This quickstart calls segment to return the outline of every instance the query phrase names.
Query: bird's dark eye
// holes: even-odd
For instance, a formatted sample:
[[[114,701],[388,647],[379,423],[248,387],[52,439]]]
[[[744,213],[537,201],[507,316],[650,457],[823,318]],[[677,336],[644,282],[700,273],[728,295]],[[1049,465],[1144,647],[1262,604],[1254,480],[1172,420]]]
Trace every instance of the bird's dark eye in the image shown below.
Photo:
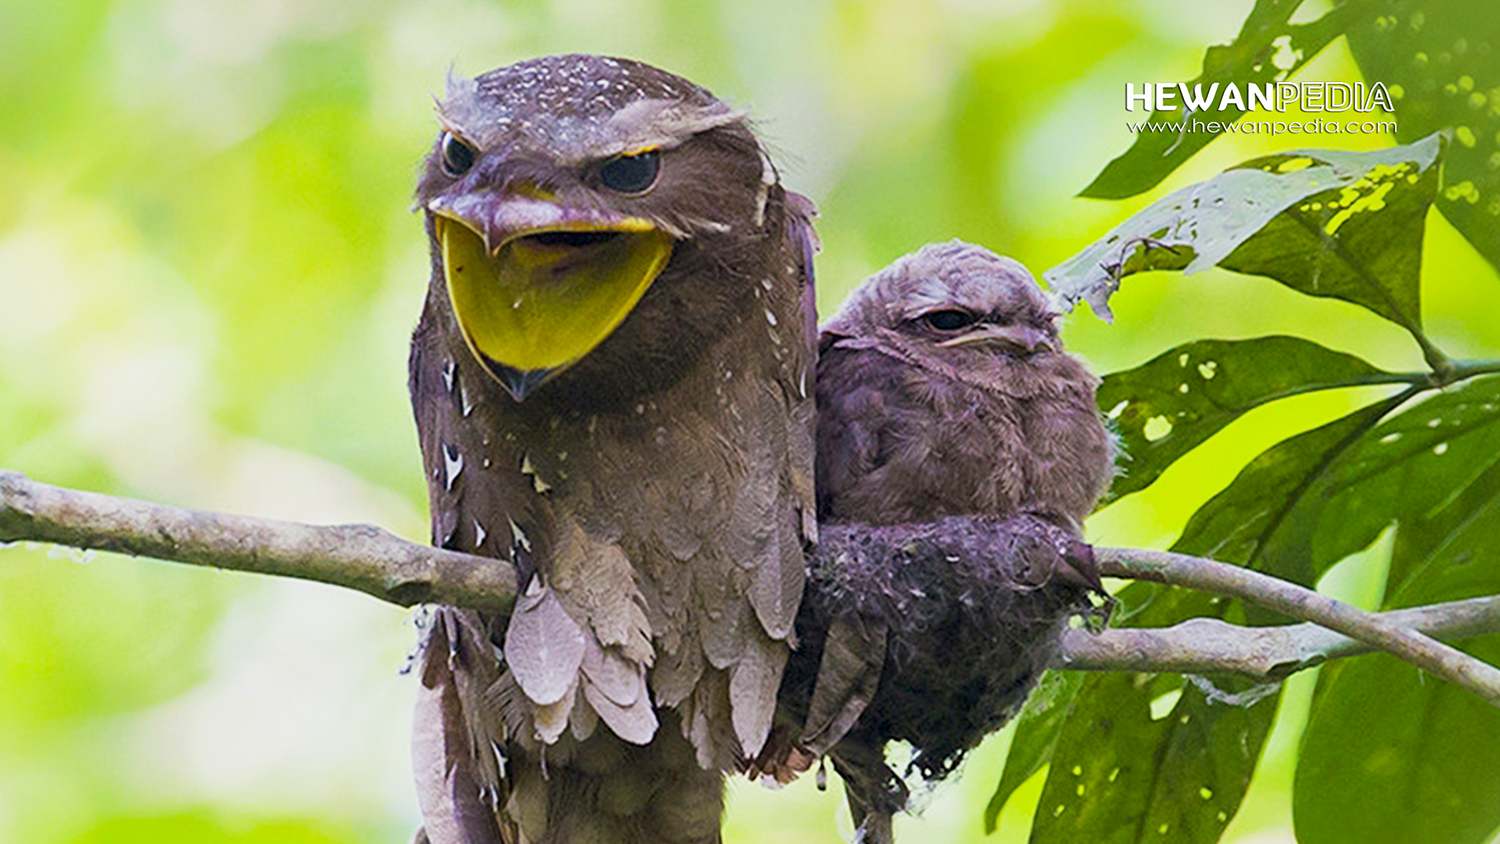
[[[921,317],[929,326],[940,331],[955,331],[972,325],[976,320],[976,316],[964,310],[939,310],[925,314]]]
[[[640,194],[650,189],[656,181],[660,164],[660,157],[657,151],[651,150],[632,155],[620,155],[606,162],[599,170],[599,178],[603,185],[611,190],[625,194]]]
[[[461,176],[471,168],[475,159],[475,152],[473,148],[450,132],[445,132],[441,144],[442,167],[445,173],[452,177]]]

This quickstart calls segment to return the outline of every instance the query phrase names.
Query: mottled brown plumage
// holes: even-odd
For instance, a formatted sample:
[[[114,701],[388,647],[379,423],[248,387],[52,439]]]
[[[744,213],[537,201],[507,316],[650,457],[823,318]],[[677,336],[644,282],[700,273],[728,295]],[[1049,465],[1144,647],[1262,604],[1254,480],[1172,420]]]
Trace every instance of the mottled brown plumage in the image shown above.
[[[1098,381],[1077,358],[1063,352],[1056,325],[1058,314],[1022,265],[979,247],[956,241],[928,246],[900,259],[865,282],[822,329],[818,370],[818,498],[820,519],[885,524],[929,520],[946,515],[1035,513],[1077,531],[1111,478],[1112,448],[1094,402]]]
[[[951,516],[929,522],[876,526],[850,522],[826,524],[810,560],[808,588],[798,625],[802,645],[789,662],[781,694],[782,718],[806,727],[799,748],[774,759],[782,768],[765,772],[784,775],[807,765],[816,754],[827,753],[844,780],[853,813],[866,842],[891,841],[891,815],[906,804],[907,785],[884,764],[883,745],[896,739],[912,745],[910,768],[929,781],[951,774],[968,751],[1010,719],[1051,657],[1061,625],[1071,614],[1092,612],[1089,593],[1102,594],[1091,548],[1068,531],[1030,514],[1009,517]]]
[[[947,774],[966,751],[1011,716],[1040,672],[1059,621],[1086,605],[1087,589],[1099,586],[1090,557],[1069,546],[1112,475],[1112,445],[1095,406],[1096,379],[1079,360],[1063,352],[1054,311],[1024,266],[979,247],[956,241],[922,248],[868,279],[822,329],[818,370],[818,511],[840,542],[865,542],[834,560],[812,589],[802,629],[827,632],[826,642],[810,641],[788,677],[801,675],[803,662],[819,661],[801,744],[812,754],[827,752],[846,782],[850,805],[867,842],[889,842],[891,814],[905,804],[906,787],[884,764],[882,748],[892,738],[910,741],[918,751],[912,765],[930,778]],[[917,560],[903,554],[915,540],[953,542],[957,550]],[[963,534],[977,524],[999,524],[978,532],[985,542],[963,545]],[[990,521],[949,520],[936,535],[928,523],[946,517],[984,517]]]
[[[527,61],[451,85],[438,110],[444,127],[416,190],[433,246],[432,281],[411,351],[411,390],[430,491],[435,544],[513,560],[521,596],[510,618],[439,609],[428,634],[415,753],[427,835],[434,844],[487,841],[582,844],[718,841],[723,774],[764,743],[802,592],[804,546],[814,537],[810,321],[811,203],[786,191],[742,116],[691,82],[637,62],[590,56],[560,56]],[[573,334],[578,310],[566,297],[524,313],[556,283],[577,285],[581,296],[648,262],[663,241],[670,254],[623,320],[583,355],[557,362],[505,333],[508,299],[489,314],[483,297],[513,272],[528,280],[512,306],[548,337]]]

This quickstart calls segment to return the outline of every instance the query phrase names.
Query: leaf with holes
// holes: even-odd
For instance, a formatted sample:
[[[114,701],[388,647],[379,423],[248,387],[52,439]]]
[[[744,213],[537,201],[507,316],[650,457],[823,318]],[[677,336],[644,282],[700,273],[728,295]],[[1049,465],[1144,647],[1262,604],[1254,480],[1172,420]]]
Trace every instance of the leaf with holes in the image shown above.
[[[1399,396],[1273,447],[1250,464],[1266,466],[1254,482],[1238,479],[1193,516],[1175,550],[1236,561],[1309,586],[1339,561],[1371,545],[1393,522],[1409,523],[1427,516],[1473,487],[1500,463],[1500,376],[1474,378],[1379,422],[1380,409],[1391,410],[1402,400]],[[1417,576],[1397,569],[1390,574],[1393,584]],[[1294,449],[1300,458],[1288,460]]]
[[[1353,840],[1375,844],[1415,841],[1472,844],[1490,839],[1500,821],[1500,712],[1465,690],[1427,678],[1410,665],[1383,655],[1336,663],[1323,667],[1303,741],[1294,788],[1294,811],[1298,840],[1307,844],[1329,844]],[[1500,543],[1500,466],[1492,451],[1482,472],[1439,506],[1403,520],[1397,530],[1385,608],[1398,608],[1500,592],[1500,561],[1492,552]],[[1500,662],[1500,643],[1490,637],[1459,646],[1492,664]]]
[[[1312,562],[1299,552],[1306,547],[1319,523],[1323,499],[1314,493],[1338,459],[1385,416],[1406,400],[1406,393],[1363,408],[1324,425],[1282,441],[1254,458],[1226,488],[1213,497],[1192,515],[1172,550],[1240,564],[1306,585],[1314,581]]]
[[[1176,703],[1162,717],[1153,717],[1152,701],[1166,702],[1181,682],[1170,675],[1113,673],[1088,676],[1073,713],[1060,732],[1033,825],[1032,844],[1086,840],[1100,844],[1140,844],[1167,841],[1201,844],[1217,841],[1240,804],[1277,705],[1274,693],[1245,706],[1210,701],[1196,685],[1182,686]]]
[[[1208,47],[1200,75],[1184,86],[1198,98],[1213,98],[1215,92],[1233,84],[1241,93],[1249,83],[1260,85],[1288,78],[1354,22],[1368,15],[1369,0],[1341,3],[1316,21],[1294,25],[1289,22],[1302,0],[1258,0],[1233,43]],[[1222,132],[1205,130],[1174,132],[1139,132],[1132,146],[1109,164],[1079,195],[1092,198],[1121,199],[1149,190]],[[1142,117],[1144,122],[1179,122],[1196,119],[1203,122],[1234,123],[1245,111],[1234,107],[1185,114],[1180,104],[1174,101],[1173,108]]]
[[[1012,794],[1035,773],[1050,763],[1062,726],[1072,715],[1074,704],[1085,684],[1085,675],[1077,672],[1053,671],[1047,673],[1037,688],[1028,698],[1017,723],[999,783],[986,808],[984,818],[987,832],[994,832],[1001,811]],[[1163,626],[1195,615],[1217,615],[1224,605],[1203,594],[1136,581],[1115,594],[1119,603],[1111,618],[1111,626],[1118,627]]]
[[[1446,156],[1444,190],[1436,202],[1440,212],[1493,264],[1500,268],[1500,18],[1492,4],[1465,0],[1379,0],[1372,12],[1348,28],[1350,49],[1367,79],[1384,82],[1391,90],[1399,116],[1397,139],[1407,141],[1441,129],[1451,132],[1454,140]]]
[[[1310,584],[1330,563],[1365,544],[1391,521],[1393,510],[1419,516],[1454,500],[1453,490],[1500,489],[1500,448],[1487,423],[1500,403],[1495,393],[1500,378],[1481,378],[1381,422],[1410,396],[1405,392],[1275,445],[1252,461],[1229,486],[1197,511],[1173,550],[1237,562]],[[1049,776],[1037,822],[1039,828],[1054,829],[1049,813],[1108,840],[1139,841],[1166,828],[1173,840],[1213,840],[1222,827],[1219,812],[1232,817],[1252,773],[1270,719],[1209,702],[1196,687],[1185,690],[1166,723],[1140,719],[1153,691],[1085,683],[1053,749]],[[1102,730],[1116,736],[1120,746],[1153,761],[1145,767],[1110,769],[1117,779],[1103,784],[1089,779],[1088,757],[1112,764],[1114,750],[1096,753]],[[1187,617],[1170,599],[1129,622],[1155,625],[1173,623]],[[1480,586],[1464,581],[1468,594],[1493,590],[1498,560],[1487,570],[1471,562],[1469,568],[1485,574]],[[1469,548],[1449,538],[1440,543],[1459,559],[1474,560],[1484,545]],[[1203,782],[1213,806],[1195,806],[1186,796],[1195,780]],[[1125,819],[1125,831],[1112,834],[1092,827],[1110,817]],[[1372,483],[1381,489],[1364,499],[1350,491]],[[1309,772],[1309,788],[1335,788]],[[1267,613],[1245,608],[1251,619],[1266,620]],[[1441,570],[1447,579],[1463,577],[1451,566]],[[1321,540],[1324,558],[1311,554],[1314,541]],[[1068,797],[1068,775],[1075,777],[1073,798]],[[1052,840],[1067,840],[1061,824]],[[1459,515],[1448,516],[1453,525],[1466,523]],[[1116,699],[1095,701],[1094,695],[1111,695]],[[1485,535],[1492,548],[1500,536]]]
[[[1475,487],[1481,489],[1500,468],[1500,375],[1473,379],[1433,396],[1381,422],[1334,465],[1314,492],[1323,502],[1317,529],[1306,549],[1316,576],[1349,555],[1369,546],[1391,523],[1416,523],[1458,500]],[[1423,574],[1396,569],[1391,574],[1391,584],[1400,585]],[[1495,560],[1493,570],[1500,573],[1500,558],[1485,553],[1484,560]]]
[[[1123,277],[1147,270],[1171,269],[1189,274],[1216,265],[1239,272],[1265,275],[1308,295],[1335,297],[1358,304],[1415,332],[1420,328],[1419,276],[1425,215],[1436,191],[1443,141],[1435,134],[1410,145],[1369,152],[1309,150],[1284,153],[1250,160],[1209,180],[1172,193],[1126,220],[1103,238],[1044,275],[1052,291],[1070,305],[1084,299],[1101,318],[1112,319],[1107,303]]]
[[[1493,552],[1500,544],[1500,514],[1500,465],[1494,452],[1481,457],[1485,468],[1439,504],[1421,512],[1413,512],[1402,516],[1396,535],[1386,589],[1386,604],[1392,606],[1410,606],[1415,594],[1436,595],[1442,600],[1485,594],[1500,594],[1500,556]],[[1492,407],[1479,409],[1488,412],[1494,409],[1493,402],[1485,402]],[[1491,387],[1500,391],[1500,384]]]
[[[1169,718],[1158,720],[1149,717],[1150,704],[1163,690],[1146,675],[1125,675],[1085,679],[1052,747],[1049,772],[1034,824],[1034,842],[1070,841],[1083,834],[1117,842],[1160,841],[1162,824],[1168,828],[1168,841],[1214,841],[1238,808],[1255,768],[1274,713],[1276,694],[1240,707],[1212,702],[1196,686],[1184,690]],[[1172,550],[1258,567],[1287,568],[1276,549],[1294,544],[1313,528],[1288,515],[1307,505],[1306,494],[1339,456],[1405,399],[1390,398],[1277,444],[1251,461],[1233,482],[1196,512]],[[1264,620],[1265,613],[1204,594],[1134,583],[1120,595],[1127,609],[1121,626],[1164,627],[1196,616],[1222,617],[1243,612]]]
[[[995,831],[1000,813],[1013,792],[1050,761],[1061,726],[1071,712],[1073,703],[1086,677],[1081,672],[1048,671],[1028,698],[1016,722],[1016,729],[1009,748],[1000,780],[984,811],[984,826],[987,834]]]
[[[1420,271],[1426,217],[1437,190],[1443,140],[1435,135],[1404,148],[1410,157],[1384,157],[1381,153],[1351,154],[1344,161],[1351,171],[1359,167],[1355,160],[1363,158],[1370,166],[1359,179],[1313,195],[1273,218],[1262,230],[1219,263],[1223,267],[1237,272],[1267,276],[1308,295],[1341,299],[1364,307],[1414,332],[1420,331]],[[1271,170],[1288,165],[1283,156],[1271,156],[1241,165]]]
[[[1137,368],[1105,376],[1098,393],[1100,407],[1114,423],[1125,456],[1124,471],[1110,489],[1110,501],[1149,486],[1169,465],[1249,410],[1273,400],[1316,390],[1400,381],[1403,377],[1387,373],[1354,356],[1332,350],[1301,338],[1270,336],[1241,341],[1203,340],[1181,345]]]
[[[1063,720],[1050,722],[1022,747],[1043,750],[1019,760],[1010,758],[987,817],[995,817],[1010,792],[1043,764],[1050,764],[1033,827],[1033,843],[1078,841],[1083,834],[1109,842],[1161,842],[1160,826],[1167,824],[1173,841],[1213,842],[1238,808],[1275,709],[1275,701],[1260,695],[1242,705],[1209,702],[1198,688],[1187,688],[1175,677],[1124,673],[1093,675],[1074,683],[1079,688]],[[1193,617],[1223,617],[1233,602],[1194,591],[1138,582],[1129,585],[1119,596],[1125,611],[1117,614],[1118,627],[1162,627]],[[1152,717],[1152,702],[1178,692],[1180,696],[1166,717]]]

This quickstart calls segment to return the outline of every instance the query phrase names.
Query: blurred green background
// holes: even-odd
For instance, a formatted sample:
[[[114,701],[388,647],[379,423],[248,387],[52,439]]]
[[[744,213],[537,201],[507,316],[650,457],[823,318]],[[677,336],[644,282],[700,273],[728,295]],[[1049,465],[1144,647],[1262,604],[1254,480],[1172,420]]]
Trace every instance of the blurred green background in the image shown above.
[[[537,54],[580,50],[638,57],[688,76],[753,112],[789,183],[821,204],[820,303],[825,314],[867,273],[927,241],[961,236],[1015,256],[1041,274],[1153,199],[1259,152],[1298,146],[1379,147],[1393,142],[1383,136],[1224,137],[1152,193],[1121,204],[1072,198],[1108,160],[1128,147],[1123,83],[1191,79],[1207,44],[1232,39],[1251,2],[914,0],[399,2],[395,0],[0,0],[0,464],[48,481],[193,506],[321,522],[365,520],[423,540],[426,502],[405,391],[405,348],[427,280],[425,241],[409,200],[415,169],[435,130],[431,102],[450,66],[467,75]],[[334,588],[31,547],[0,549],[0,842],[404,842],[417,821],[405,750],[413,679],[400,673],[414,637],[410,613]],[[1296,333],[1394,368],[1420,368],[1422,358],[1398,328],[1346,303],[1304,298],[1270,282],[1212,271],[1188,278],[1154,275],[1128,281],[1113,327],[1076,313],[1066,339],[1102,372],[1134,365],[1189,338]],[[1332,392],[1256,410],[1171,469],[1158,484],[1095,517],[1092,537],[1108,544],[1160,545],[1253,454],[1291,432],[1351,409],[1359,397]],[[1427,326],[1453,356],[1495,356],[1500,345],[1500,286],[1492,270],[1434,213],[1424,269]],[[850,831],[835,779],[827,795],[805,780],[777,794],[743,781],[731,787],[729,842],[833,842]],[[1296,678],[1261,774],[1227,840],[1262,844],[1291,840],[1287,788],[1310,677]],[[923,816],[902,822],[909,840],[977,842],[1007,735],[972,756],[960,779],[921,797]],[[1353,81],[1359,75],[1339,40],[1298,78]],[[994,841],[1024,841],[1035,781],[1008,808]],[[1354,562],[1339,566],[1331,589],[1360,601],[1376,587]]]

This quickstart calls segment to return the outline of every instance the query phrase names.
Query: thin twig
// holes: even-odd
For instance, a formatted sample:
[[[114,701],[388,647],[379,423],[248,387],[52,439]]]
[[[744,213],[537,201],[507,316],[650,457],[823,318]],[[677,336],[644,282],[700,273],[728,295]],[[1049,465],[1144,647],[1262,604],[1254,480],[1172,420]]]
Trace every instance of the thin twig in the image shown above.
[[[1449,383],[1482,375],[1500,373],[1500,359],[1468,359],[1451,361],[1452,369]]]
[[[182,563],[312,580],[358,590],[403,607],[428,601],[489,609],[508,609],[515,597],[515,573],[509,562],[428,547],[400,539],[379,528],[366,525],[321,526],[198,511],[46,485],[14,472],[0,472],[0,542],[36,541],[143,556]]]
[[[1375,647],[1309,622],[1269,627],[1244,627],[1209,618],[1195,618],[1164,629],[1114,629],[1095,634],[1079,629],[1066,631],[1054,659],[1054,667],[1069,670],[1204,674],[1234,673],[1262,680],[1277,680],[1326,661],[1371,652]],[[1379,619],[1444,640],[1459,640],[1500,633],[1500,595],[1379,613]]]
[[[1468,689],[1500,708],[1500,670],[1423,634],[1301,586],[1241,567],[1172,552],[1118,548],[1095,548],[1102,575],[1150,580],[1243,599],[1297,619],[1310,621],[1393,654],[1437,676]]]

